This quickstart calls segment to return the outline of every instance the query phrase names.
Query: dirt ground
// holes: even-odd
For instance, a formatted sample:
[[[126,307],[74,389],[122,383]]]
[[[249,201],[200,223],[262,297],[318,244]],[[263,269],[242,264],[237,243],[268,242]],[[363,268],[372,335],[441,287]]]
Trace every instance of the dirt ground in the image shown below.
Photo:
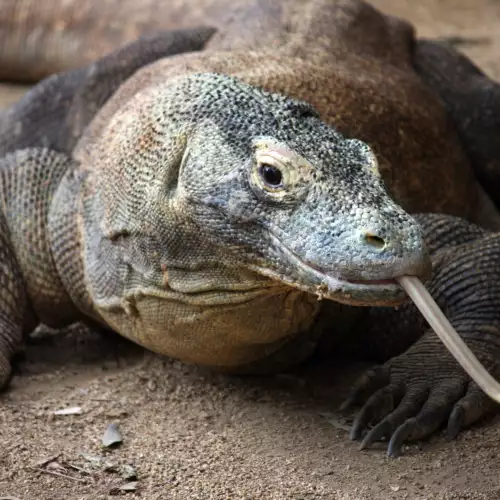
[[[428,442],[407,446],[403,457],[395,460],[386,458],[383,445],[362,453],[348,438],[348,423],[335,410],[350,383],[362,367],[349,365],[310,364],[293,373],[270,378],[232,378],[197,369],[149,353],[115,336],[102,336],[76,328],[67,336],[45,334],[35,338],[9,392],[0,397],[0,500],[106,499],[121,495],[131,499],[330,499],[334,500],[439,499],[500,499],[500,417],[463,433],[455,442],[446,442],[440,434]],[[419,35],[453,37],[461,49],[491,75],[500,79],[500,0],[377,0],[372,3],[385,11],[410,19],[416,24]],[[109,423],[118,424],[124,442],[117,447],[104,449],[100,441]],[[9,101],[19,91],[0,88],[0,103]],[[54,415],[55,410],[80,406],[79,415]]]

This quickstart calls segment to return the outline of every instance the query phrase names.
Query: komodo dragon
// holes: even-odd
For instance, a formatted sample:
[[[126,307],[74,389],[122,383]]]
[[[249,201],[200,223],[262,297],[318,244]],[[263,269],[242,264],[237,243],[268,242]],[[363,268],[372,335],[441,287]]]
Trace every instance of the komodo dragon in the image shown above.
[[[477,187],[453,128],[437,97],[412,70],[412,32],[406,23],[382,15],[361,1],[296,3],[293,20],[271,27],[269,15],[256,24],[252,46],[178,54],[201,49],[215,32],[209,28],[171,31],[141,39],[88,66],[44,80],[0,118],[1,257],[0,382],[8,383],[12,355],[19,349],[22,336],[40,322],[56,328],[80,319],[106,326],[153,350],[187,361],[239,372],[279,371],[308,357],[323,337],[339,336],[346,352],[359,346],[384,364],[360,378],[347,402],[356,403],[370,396],[355,420],[351,436],[360,439],[370,422],[376,424],[363,438],[363,448],[384,437],[390,438],[388,453],[395,457],[406,440],[425,438],[446,422],[452,437],[496,406],[467,376],[430,330],[412,303],[392,309],[406,297],[393,278],[405,274],[421,276],[460,334],[494,376],[500,375],[500,241],[497,235],[453,215],[421,214],[411,217],[391,197],[410,209],[438,209],[478,219],[478,209],[466,199]],[[259,29],[275,29],[280,43],[270,49],[258,44]],[[418,64],[428,70],[424,49]],[[425,190],[440,198],[418,198]],[[426,170],[439,177],[434,186]],[[468,62],[459,57],[457,65],[467,68]],[[342,135],[332,125],[352,131]]]

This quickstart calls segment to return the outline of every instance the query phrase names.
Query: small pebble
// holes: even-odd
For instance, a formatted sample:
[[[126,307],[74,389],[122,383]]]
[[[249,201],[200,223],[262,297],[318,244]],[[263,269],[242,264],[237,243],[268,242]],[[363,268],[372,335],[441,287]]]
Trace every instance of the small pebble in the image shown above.
[[[121,444],[123,440],[119,429],[117,424],[111,423],[113,424],[109,424],[104,434],[102,439],[102,443],[104,447],[110,447],[115,446]]]

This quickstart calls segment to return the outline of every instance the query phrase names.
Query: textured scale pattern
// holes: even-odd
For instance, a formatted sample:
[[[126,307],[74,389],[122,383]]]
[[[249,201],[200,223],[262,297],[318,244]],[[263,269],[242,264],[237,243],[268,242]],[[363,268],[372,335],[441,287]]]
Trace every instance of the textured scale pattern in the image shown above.
[[[61,53],[75,55],[81,42],[73,38],[81,26],[89,48],[73,61],[91,64],[45,80],[0,119],[0,386],[7,384],[11,371],[10,360],[22,344],[22,335],[42,321],[53,325],[75,320],[96,321],[150,348],[189,361],[245,373],[277,371],[303,361],[318,347],[366,357],[383,363],[360,378],[345,406],[362,403],[350,436],[366,447],[383,438],[389,439],[389,455],[398,455],[405,440],[425,438],[445,423],[452,438],[496,406],[470,380],[432,332],[414,306],[354,308],[337,302],[389,305],[398,293],[388,285],[365,288],[348,280],[384,279],[402,272],[425,274],[427,259],[423,239],[435,267],[427,285],[462,336],[494,376],[499,377],[500,237],[464,220],[447,215],[425,214],[412,218],[391,200],[382,184],[381,175],[395,199],[409,210],[441,210],[488,223],[498,217],[495,210],[485,213],[469,162],[484,180],[494,180],[495,145],[476,151],[473,146],[477,131],[488,133],[478,114],[466,127],[456,126],[485,95],[494,97],[496,88],[459,56],[434,45],[416,42],[409,24],[380,14],[362,1],[246,2],[233,11],[221,0],[206,0],[202,8],[186,12],[180,0],[160,4],[172,10],[171,23],[206,20],[217,27],[149,34],[157,28],[153,0],[138,12],[134,2],[124,2],[123,15],[135,20],[107,26],[116,15],[113,0],[105,0],[99,7],[99,23],[87,2],[59,32],[50,25],[42,44],[56,61],[64,36],[74,41]],[[265,190],[258,174],[258,151],[280,152],[287,184],[283,196]],[[29,1],[5,1],[0,10],[11,14],[15,33],[30,32],[37,23],[19,13],[37,7]],[[42,59],[25,78],[50,72],[50,61]],[[9,59],[13,46],[0,39],[0,57]],[[71,19],[76,3],[64,2],[64,19]],[[480,93],[465,84],[474,80],[490,90]],[[142,28],[149,37],[125,46]],[[365,237],[374,232],[382,245],[374,245]],[[54,4],[42,11],[52,20]],[[308,101],[312,106],[270,92]]]
[[[345,294],[341,284],[324,285],[322,275],[311,268],[329,270],[333,279],[385,279],[405,272],[419,274],[426,266],[420,229],[408,215],[390,199],[381,182],[373,152],[361,141],[346,138],[322,122],[311,105],[262,91],[225,75],[195,74],[149,88],[132,99],[127,107],[115,115],[96,141],[85,146],[80,168],[87,176],[81,186],[85,274],[89,292],[100,316],[118,331],[152,349],[187,361],[218,366],[235,366],[254,361],[293,336],[310,327],[320,306],[311,293],[326,285],[325,294],[352,302],[386,303],[399,298],[366,291],[365,297]],[[288,179],[282,199],[274,199],[258,182],[256,151],[275,148],[292,155],[283,174]],[[365,233],[373,233],[386,242],[382,251],[365,242]],[[259,313],[263,319],[258,325],[249,320]],[[294,254],[311,263],[302,268]]]
[[[9,381],[11,373],[10,359],[19,350],[22,339],[23,327],[26,321],[27,312],[26,307],[26,294],[21,274],[18,268],[13,250],[8,238],[9,231],[3,214],[0,218],[0,296],[1,303],[0,311],[0,387],[2,387]]]
[[[6,219],[10,236],[10,243],[13,247],[31,305],[39,320],[48,325],[64,323],[75,316],[75,309],[67,294],[59,277],[52,255],[48,230],[48,213],[53,194],[58,186],[68,166],[68,157],[46,150],[21,150],[5,157],[0,168],[0,184],[3,203],[3,214]]]
[[[21,347],[23,330],[30,316],[27,306],[27,296],[24,283],[10,238],[10,229],[3,210],[0,216],[0,389],[7,384],[11,375],[11,368],[10,361],[13,356]],[[0,191],[2,199],[2,207],[5,207],[5,195],[4,182],[0,181]],[[7,160],[0,160],[0,171],[1,173],[7,164]]]
[[[368,142],[377,151],[383,177],[395,199],[411,212],[432,211],[454,214],[495,229],[500,227],[498,214],[473,177],[469,160],[486,190],[495,194],[486,176],[494,173],[496,125],[493,112],[490,125],[482,126],[480,108],[496,108],[497,86],[484,75],[468,69],[468,62],[434,44],[415,39],[412,27],[406,22],[382,14],[361,0],[280,0],[270,3],[259,0],[198,0],[187,3],[183,0],[144,0],[139,8],[134,0],[55,0],[47,5],[31,0],[3,0],[0,10],[3,30],[0,34],[0,71],[4,78],[31,79],[85,65],[121,48],[141,35],[146,37],[146,57],[164,57],[170,53],[161,54],[162,40],[156,45],[158,31],[205,25],[216,27],[217,33],[201,28],[198,39],[192,39],[190,51],[206,46],[208,53],[171,58],[143,73],[138,85],[145,85],[152,73],[163,80],[185,72],[216,71],[231,74],[266,89],[309,101],[319,110],[322,118],[342,132]],[[68,91],[75,91],[75,79],[88,79],[91,84],[83,85],[82,95],[97,82],[104,89],[114,76],[96,79],[93,75],[74,74],[73,78],[48,81],[50,101],[64,104]],[[74,109],[65,109],[53,118],[56,128],[65,114],[68,121],[61,135],[81,133],[87,113],[81,99],[75,99]],[[47,140],[50,132],[38,137],[40,128],[34,123],[30,135],[44,146],[54,149],[52,142],[63,148],[67,138]],[[128,59],[120,53],[124,68],[142,62],[139,56]],[[17,122],[26,126],[36,118],[36,113]],[[184,45],[182,32],[168,43]],[[469,123],[466,133],[462,134],[461,123]],[[482,144],[483,156],[473,144]],[[30,140],[23,147],[39,146]],[[50,109],[49,102],[44,102],[44,109]]]

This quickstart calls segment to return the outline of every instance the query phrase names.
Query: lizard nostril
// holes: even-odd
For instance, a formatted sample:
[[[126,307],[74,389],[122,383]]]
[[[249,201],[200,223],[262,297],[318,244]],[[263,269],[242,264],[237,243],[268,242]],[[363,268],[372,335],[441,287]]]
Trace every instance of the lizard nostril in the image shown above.
[[[386,243],[384,239],[372,233],[368,232],[364,234],[364,239],[367,244],[376,248],[381,249],[385,247]]]

